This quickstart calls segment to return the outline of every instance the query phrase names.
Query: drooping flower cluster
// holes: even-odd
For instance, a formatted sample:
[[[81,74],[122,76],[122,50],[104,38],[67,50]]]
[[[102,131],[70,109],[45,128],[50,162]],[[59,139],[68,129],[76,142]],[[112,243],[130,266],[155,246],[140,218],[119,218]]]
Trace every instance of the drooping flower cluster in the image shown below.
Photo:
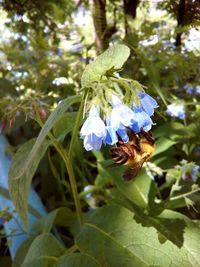
[[[132,130],[135,133],[139,133],[142,129],[146,132],[150,130],[153,124],[151,117],[154,113],[154,109],[158,107],[157,103],[151,96],[147,94],[143,91],[138,91],[137,94],[139,98],[140,102],[139,104],[133,103],[131,107],[126,106],[119,97],[113,94],[111,99],[110,104],[112,108],[110,114],[106,114],[105,121],[101,119],[100,114],[100,109],[99,105],[92,105],[88,117],[84,123],[81,129],[80,134],[81,138],[84,139],[84,146],[87,151],[93,150],[100,150],[102,144],[115,145],[118,141],[119,136],[125,143],[129,141],[129,138],[127,132],[128,128]]]

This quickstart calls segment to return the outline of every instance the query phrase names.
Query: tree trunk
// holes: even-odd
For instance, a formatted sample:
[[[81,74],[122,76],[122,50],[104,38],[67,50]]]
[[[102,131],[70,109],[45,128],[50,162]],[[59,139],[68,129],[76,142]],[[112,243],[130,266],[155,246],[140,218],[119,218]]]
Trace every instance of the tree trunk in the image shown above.
[[[95,32],[95,45],[97,54],[99,54],[101,53],[108,48],[110,39],[111,35],[116,32],[116,25],[115,16],[114,18],[114,22],[113,26],[109,26],[107,25],[106,10],[106,0],[93,0],[93,9],[92,13],[93,21]]]
[[[183,26],[184,22],[185,5],[185,0],[180,0],[179,7],[178,5],[177,20],[177,26],[178,28]],[[182,32],[178,32],[176,38],[176,42],[175,44],[177,48],[181,46],[181,38]]]
[[[133,19],[136,18],[136,10],[139,3],[139,0],[123,0],[124,12],[126,15],[130,15]]]

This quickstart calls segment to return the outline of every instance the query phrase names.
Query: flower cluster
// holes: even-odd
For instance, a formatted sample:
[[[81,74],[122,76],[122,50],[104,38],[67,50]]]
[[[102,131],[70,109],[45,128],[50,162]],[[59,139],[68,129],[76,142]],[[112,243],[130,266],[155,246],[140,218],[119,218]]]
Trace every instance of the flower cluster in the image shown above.
[[[132,103],[132,107],[129,107],[123,103],[121,99],[117,95],[112,95],[111,99],[110,104],[112,108],[110,114],[106,114],[104,121],[100,116],[100,107],[93,104],[91,107],[88,118],[87,118],[82,127],[80,133],[82,139],[84,139],[84,146],[87,151],[94,149],[99,151],[102,145],[102,144],[115,145],[118,141],[118,136],[122,139],[124,143],[128,142],[129,138],[127,132],[127,128],[131,129],[135,133],[139,133],[142,129],[146,132],[150,130],[153,124],[151,117],[154,113],[154,109],[158,107],[157,103],[151,96],[147,94],[143,91],[138,91],[137,94],[139,98],[140,102],[139,104]]]
[[[175,103],[173,103],[169,105],[168,104],[166,112],[169,116],[174,117],[176,117],[180,119],[184,119],[186,116],[185,109],[183,104]]]

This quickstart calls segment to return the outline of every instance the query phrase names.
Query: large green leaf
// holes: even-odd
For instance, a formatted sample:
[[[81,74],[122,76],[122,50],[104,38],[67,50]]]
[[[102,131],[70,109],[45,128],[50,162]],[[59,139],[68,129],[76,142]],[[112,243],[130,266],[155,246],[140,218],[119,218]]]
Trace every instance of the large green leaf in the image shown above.
[[[9,190],[10,196],[12,200],[15,205],[17,213],[18,213],[26,226],[28,226],[28,221],[27,217],[28,209],[28,196],[30,188],[32,178],[36,170],[41,159],[45,153],[50,143],[48,140],[44,141],[38,149],[37,152],[37,157],[34,157],[34,158],[29,165],[29,167],[20,177],[20,179],[14,179],[15,175],[21,171],[24,167],[24,165],[26,161],[29,156],[32,149],[35,143],[35,139],[32,139],[25,143],[17,152],[13,157],[9,171]]]
[[[94,258],[86,254],[74,253],[75,254],[70,254],[62,256],[58,261],[56,267],[104,267],[98,263]]]
[[[52,234],[50,234],[44,233],[46,234],[42,234],[35,238],[29,249],[27,254],[21,267],[30,266],[36,266],[38,267],[43,265],[34,265],[36,260],[46,261],[46,259],[48,263],[48,256],[50,260],[51,259],[54,258],[54,261],[64,254],[65,250],[65,249],[57,240]]]
[[[161,234],[150,224],[142,222],[136,221],[133,216],[133,213],[125,208],[117,205],[113,205],[111,206],[107,206],[91,212],[90,216],[86,223],[77,237],[76,242],[82,253],[85,253],[95,258],[102,266],[109,267],[140,267],[147,266],[151,267],[155,266],[164,267],[195,267],[200,266],[200,245],[199,241],[200,235],[200,228],[199,223],[193,222],[186,217],[176,212],[170,211],[165,211],[157,217],[157,221],[163,226],[162,220],[166,219],[165,222],[165,231],[169,230],[176,235],[178,246]],[[178,222],[182,222],[182,224],[173,224],[172,221]],[[170,223],[166,223],[168,219]]]
[[[112,46],[99,56],[97,57],[95,61],[88,65],[86,67],[83,73],[81,80],[82,87],[91,87],[91,86],[94,82],[98,82],[102,76],[106,74],[106,72],[112,69],[120,69],[129,56],[130,54],[130,50],[127,46],[119,44]]]
[[[54,132],[55,137],[60,139],[63,140],[68,133],[73,130],[74,125],[76,118],[77,113],[75,112],[70,112],[63,114],[59,120],[58,120],[53,129],[53,134]]]
[[[57,259],[56,259],[52,257],[38,257],[40,258],[35,258],[30,261],[29,261],[25,263],[21,266],[19,267],[56,267],[56,265]]]

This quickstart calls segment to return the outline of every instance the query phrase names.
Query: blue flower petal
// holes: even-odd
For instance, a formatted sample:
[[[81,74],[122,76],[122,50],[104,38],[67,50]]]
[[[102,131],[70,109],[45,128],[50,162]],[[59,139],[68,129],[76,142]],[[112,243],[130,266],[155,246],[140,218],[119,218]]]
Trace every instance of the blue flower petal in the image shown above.
[[[84,123],[80,131],[80,135],[84,140],[84,146],[87,151],[89,151],[93,149],[98,150],[100,150],[102,143],[102,141],[106,138],[107,132],[105,124],[101,118],[100,119],[99,112],[100,114],[99,108],[92,105],[91,110],[90,108],[89,116]]]
[[[118,142],[118,138],[116,133],[114,129],[110,126],[106,126],[107,133],[106,137],[104,141],[105,144],[113,145],[117,143]]]
[[[144,111],[150,116],[152,116],[154,113],[154,109],[158,107],[158,105],[155,99],[151,97],[151,96],[147,94],[144,91],[142,92],[139,91],[137,92],[140,99],[141,105]]]
[[[106,137],[106,131],[105,124],[101,118],[99,117],[92,116],[87,118],[82,127],[80,132],[81,136],[82,137],[83,137],[89,134],[95,133],[96,136],[104,138]]]
[[[117,130],[117,134],[120,136],[124,143],[127,143],[129,141],[129,137],[127,133],[127,131],[124,127],[124,129],[119,129]]]
[[[143,127],[143,130],[147,132],[148,131],[151,129],[153,123],[149,115],[143,111],[143,110],[142,106],[134,106],[133,108],[134,116],[134,120],[131,125],[130,128],[136,133],[140,132]]]
[[[116,96],[117,95],[112,95],[111,104],[113,107],[123,104],[121,99]]]
[[[119,104],[121,105],[118,105],[112,109],[110,121],[111,126],[116,130],[125,126],[125,127],[129,127],[134,117],[134,114],[132,110],[127,106],[123,104]]]
[[[84,141],[84,146],[87,151],[89,151],[93,149],[98,150],[96,151],[100,150],[100,149],[102,145],[102,139],[96,136],[94,135],[96,134],[92,134],[85,136]]]

